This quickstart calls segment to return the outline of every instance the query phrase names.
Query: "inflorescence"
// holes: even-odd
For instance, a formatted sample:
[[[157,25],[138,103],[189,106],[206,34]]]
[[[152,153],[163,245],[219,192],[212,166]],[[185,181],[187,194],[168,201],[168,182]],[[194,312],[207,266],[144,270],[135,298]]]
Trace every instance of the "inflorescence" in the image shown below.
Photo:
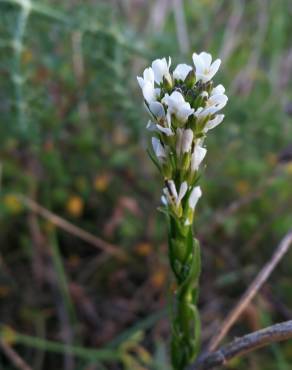
[[[205,52],[192,55],[194,67],[186,64],[180,64],[171,72],[171,59],[162,58],[154,60],[151,67],[145,69],[142,77],[136,77],[143,93],[146,108],[150,116],[147,128],[153,133],[152,142],[153,153],[150,152],[151,157],[164,176],[165,186],[163,190],[162,202],[172,216],[178,219],[186,225],[191,225],[193,221],[193,214],[197,203],[202,194],[198,182],[198,171],[207,151],[203,144],[208,131],[214,128],[223,121],[224,115],[218,113],[226,104],[228,99],[225,94],[225,89],[221,84],[214,87],[212,79],[220,67],[221,62],[219,58],[212,63],[212,56]]]

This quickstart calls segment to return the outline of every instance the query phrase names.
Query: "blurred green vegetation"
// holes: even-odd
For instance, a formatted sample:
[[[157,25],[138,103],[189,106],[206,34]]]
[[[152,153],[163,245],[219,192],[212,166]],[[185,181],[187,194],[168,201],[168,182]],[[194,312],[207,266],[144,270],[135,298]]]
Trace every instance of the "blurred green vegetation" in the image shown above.
[[[167,321],[167,292],[170,284],[164,218],[157,211],[161,189],[156,170],[146,155],[147,137],[145,128],[147,120],[136,78],[153,58],[171,55],[174,63],[191,61],[191,52],[205,50],[223,59],[222,69],[215,80],[224,84],[230,100],[225,110],[226,120],[208,138],[208,153],[202,181],[203,197],[198,208],[198,236],[202,242],[204,263],[200,305],[203,321],[204,337],[207,341],[292,224],[292,42],[292,4],[290,0],[257,0],[253,1],[197,0],[176,1],[174,8],[165,0],[59,1],[0,0],[0,137],[1,191],[0,214],[0,311],[2,336],[34,370],[63,368],[67,370],[96,369],[169,369],[167,347],[169,332]],[[282,262],[251,307],[232,331],[231,335],[238,335],[292,316],[291,252]],[[286,343],[252,354],[229,365],[230,369],[289,370],[292,362],[291,344]],[[84,230],[125,252],[127,259],[121,259],[53,225],[53,219],[41,217],[19,198],[20,193]],[[6,355],[0,353],[0,363],[3,369],[14,369]],[[236,210],[229,212],[231,204]]]

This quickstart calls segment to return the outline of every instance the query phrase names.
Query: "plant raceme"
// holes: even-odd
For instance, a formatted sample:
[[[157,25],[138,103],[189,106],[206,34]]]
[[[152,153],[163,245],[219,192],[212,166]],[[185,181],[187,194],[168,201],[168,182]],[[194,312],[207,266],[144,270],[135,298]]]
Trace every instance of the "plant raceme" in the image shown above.
[[[163,190],[161,210],[167,215],[169,227],[169,252],[170,264],[176,279],[177,285],[174,295],[172,318],[172,330],[171,351],[172,365],[175,370],[182,370],[195,359],[199,351],[200,339],[200,321],[197,307],[200,267],[200,247],[198,241],[194,238],[192,227],[196,205],[202,194],[201,189],[198,184],[200,167],[207,153],[204,143],[207,133],[223,121],[224,115],[218,113],[226,104],[228,99],[225,93],[225,88],[221,85],[214,86],[212,79],[220,67],[221,62],[219,58],[212,63],[212,56],[204,51],[192,56],[194,66],[183,64],[177,65],[175,69],[171,71],[171,59],[164,58],[153,61],[151,67],[145,69],[142,77],[136,77],[143,93],[145,105],[150,117],[147,127],[152,134],[152,150],[149,150],[149,155],[163,176],[165,185]]]

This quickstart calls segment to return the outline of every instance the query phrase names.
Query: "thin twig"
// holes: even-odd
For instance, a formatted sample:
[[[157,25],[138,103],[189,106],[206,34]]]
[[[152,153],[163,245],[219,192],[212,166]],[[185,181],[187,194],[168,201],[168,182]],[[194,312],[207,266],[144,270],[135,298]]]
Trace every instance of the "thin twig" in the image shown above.
[[[32,370],[32,368],[19,356],[17,352],[16,353],[12,347],[7,344],[4,340],[0,340],[0,345],[3,352],[6,356],[17,369],[24,370]]]
[[[221,59],[226,63],[229,58],[234,51],[234,50],[238,45],[240,41],[240,33],[238,30],[242,20],[244,12],[245,4],[242,0],[238,0],[233,2],[233,7],[232,12],[229,18],[225,28],[221,50],[219,54]]]
[[[223,347],[217,351],[206,355],[197,361],[189,370],[209,370],[219,366],[224,365],[233,358],[239,356],[244,355],[255,350],[269,345],[278,342],[292,338],[292,320],[290,320],[282,323],[276,324],[236,339]]]
[[[292,242],[292,230],[290,230],[281,241],[271,258],[262,269],[259,273],[246,291],[241,298],[235,307],[228,315],[224,321],[220,329],[216,335],[212,338],[208,347],[208,351],[214,351],[236,321],[250,303],[251,301],[258,292],[269,277],[277,265],[288,251],[290,246]]]
[[[32,211],[49,220],[53,224],[58,227],[62,229],[99,249],[104,251],[109,254],[113,255],[118,258],[123,260],[127,259],[127,255],[121,250],[116,246],[101,239],[60,217],[37,203],[33,200],[23,195],[19,194],[17,196],[19,202]]]
[[[180,49],[181,52],[185,54],[189,52],[190,46],[186,22],[183,6],[183,4],[182,0],[173,0],[173,7],[175,19],[177,36]]]

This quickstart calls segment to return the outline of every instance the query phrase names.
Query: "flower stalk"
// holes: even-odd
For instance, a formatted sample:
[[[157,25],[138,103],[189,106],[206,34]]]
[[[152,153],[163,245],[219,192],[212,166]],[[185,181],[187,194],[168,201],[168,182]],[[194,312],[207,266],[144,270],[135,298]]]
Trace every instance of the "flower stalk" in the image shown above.
[[[164,184],[161,211],[167,216],[168,226],[169,261],[176,280],[176,287],[173,295],[172,318],[171,361],[174,370],[184,370],[188,364],[196,359],[200,345],[200,320],[197,306],[199,291],[199,280],[201,268],[200,253],[200,245],[193,232],[193,224],[196,206],[202,194],[199,184],[200,167],[207,153],[204,143],[207,133],[223,121],[224,115],[218,113],[226,104],[228,99],[222,85],[214,86],[212,79],[220,67],[221,61],[218,59],[213,62],[210,54],[203,52],[199,54],[194,53],[192,57],[194,66],[179,64],[172,72],[171,67],[171,59],[164,58],[153,61],[152,66],[144,70],[143,77],[137,77],[143,95],[146,109],[151,117],[146,127],[152,134],[152,147],[149,151],[149,155],[163,176]]]

